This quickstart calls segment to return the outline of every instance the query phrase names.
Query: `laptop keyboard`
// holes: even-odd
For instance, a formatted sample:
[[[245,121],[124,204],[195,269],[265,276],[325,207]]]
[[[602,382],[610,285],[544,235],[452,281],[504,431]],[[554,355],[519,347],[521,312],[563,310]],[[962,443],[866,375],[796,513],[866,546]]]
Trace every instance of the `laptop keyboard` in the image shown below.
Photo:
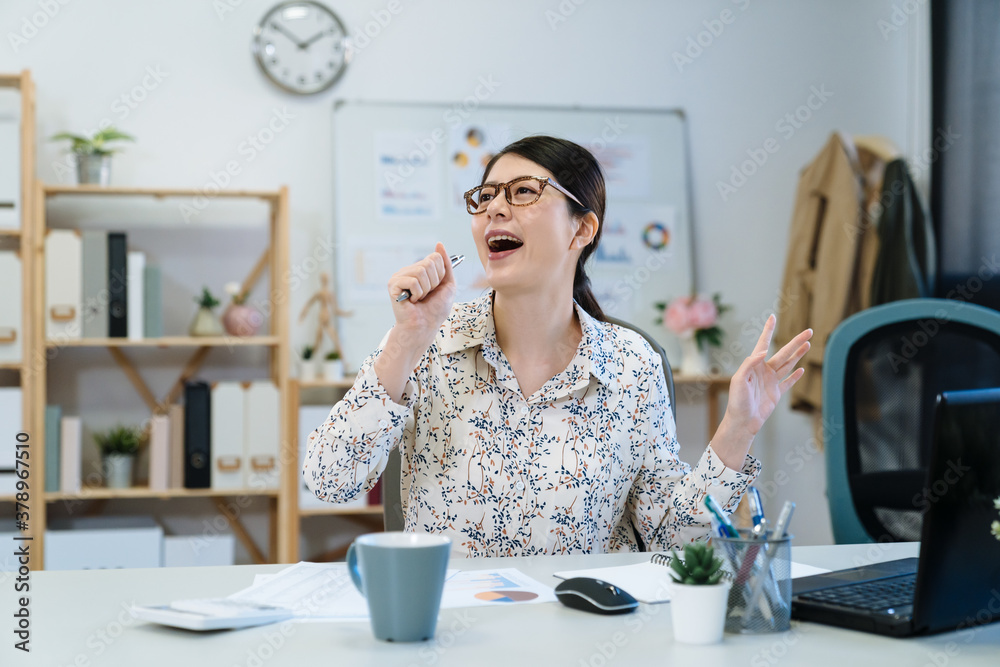
[[[799,599],[836,605],[844,607],[875,611],[913,604],[916,573],[902,576],[868,582],[863,582],[815,591],[798,595]]]

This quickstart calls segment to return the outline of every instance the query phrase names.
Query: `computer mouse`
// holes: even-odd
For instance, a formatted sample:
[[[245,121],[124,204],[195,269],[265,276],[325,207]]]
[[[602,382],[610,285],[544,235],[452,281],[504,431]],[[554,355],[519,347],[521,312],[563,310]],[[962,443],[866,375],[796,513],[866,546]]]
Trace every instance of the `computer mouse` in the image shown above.
[[[602,580],[586,577],[576,577],[563,581],[553,589],[559,601],[569,607],[589,612],[601,614],[621,614],[633,612],[638,606],[638,601],[622,589]]]

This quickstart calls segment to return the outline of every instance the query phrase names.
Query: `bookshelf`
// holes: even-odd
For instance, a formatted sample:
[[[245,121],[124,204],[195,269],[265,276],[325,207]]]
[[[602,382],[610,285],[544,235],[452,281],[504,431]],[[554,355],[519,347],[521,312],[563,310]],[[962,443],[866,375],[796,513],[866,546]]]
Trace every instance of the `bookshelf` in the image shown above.
[[[31,247],[33,228],[32,224],[35,163],[35,89],[30,70],[24,70],[18,73],[0,73],[0,88],[17,91],[20,98],[19,118],[20,130],[19,144],[20,150],[19,227],[0,229],[0,250],[14,250],[21,259],[21,284],[20,288],[21,306],[20,330],[14,332],[14,336],[20,337],[21,347],[20,359],[0,361],[0,385],[20,387],[22,394],[22,430],[31,435],[32,415],[30,398],[36,376],[31,365],[34,355],[31,313],[32,296],[33,255],[25,250]],[[29,488],[32,510],[38,505],[37,501],[39,488],[35,481],[41,479],[32,473]],[[0,495],[0,502],[13,510],[15,497]],[[29,511],[28,534],[33,536],[35,531]],[[33,457],[28,464],[35,463]]]
[[[152,414],[161,414],[181,396],[185,381],[195,376],[212,350],[259,348],[267,352],[266,377],[275,383],[279,396],[280,433],[286,433],[287,404],[290,360],[288,301],[288,283],[280,278],[289,272],[289,196],[287,187],[271,190],[236,190],[213,193],[215,198],[260,200],[266,204],[267,246],[242,282],[242,293],[248,293],[267,274],[267,295],[271,304],[270,331],[244,338],[224,335],[215,337],[168,336],[142,339],[116,338],[49,339],[45,337],[45,234],[48,227],[46,205],[56,197],[72,203],[84,199],[96,199],[102,207],[107,202],[142,198],[160,200],[203,196],[203,190],[183,188],[153,188],[50,185],[38,183],[33,194],[34,217],[30,233],[25,235],[32,259],[30,278],[32,289],[26,312],[30,312],[33,349],[41,351],[35,357],[30,412],[32,443],[33,479],[44,480],[45,410],[48,395],[47,378],[48,359],[53,351],[107,350],[110,362],[116,364]],[[144,486],[121,489],[84,487],[78,492],[47,492],[42,505],[36,501],[32,516],[34,541],[31,568],[42,569],[47,505],[82,500],[147,499],[165,501],[195,497],[208,500],[229,520],[233,533],[256,562],[291,562],[283,545],[289,544],[289,533],[298,530],[282,518],[289,516],[288,502],[294,502],[296,487],[286,489],[288,461],[294,461],[295,453],[283,438],[278,453],[280,486],[276,489],[197,489],[173,488],[157,491]],[[239,517],[226,510],[227,499],[256,497],[267,500],[270,535],[266,548],[257,545]],[[156,396],[144,380],[139,368],[143,362],[168,349],[186,356],[175,382],[163,396]],[[198,235],[198,228],[179,227],[175,233]],[[144,354],[137,362],[134,352]],[[36,486],[39,497],[43,483]]]
[[[300,560],[299,547],[302,518],[321,516],[334,516],[352,518],[364,522],[367,530],[381,530],[383,510],[382,504],[354,507],[343,507],[334,505],[318,508],[299,508],[298,493],[301,476],[298,464],[299,458],[299,408],[305,404],[318,404],[333,406],[354,383],[352,378],[346,378],[338,381],[315,380],[303,381],[296,379],[290,379],[286,407],[287,423],[286,438],[295,466],[285,466],[282,470],[283,479],[281,485],[282,491],[289,491],[294,495],[285,503],[286,513],[282,519],[287,526],[285,533],[287,540],[281,550],[294,562]],[[323,401],[304,400],[302,395],[306,392],[324,395]],[[340,551],[326,556],[342,557]]]

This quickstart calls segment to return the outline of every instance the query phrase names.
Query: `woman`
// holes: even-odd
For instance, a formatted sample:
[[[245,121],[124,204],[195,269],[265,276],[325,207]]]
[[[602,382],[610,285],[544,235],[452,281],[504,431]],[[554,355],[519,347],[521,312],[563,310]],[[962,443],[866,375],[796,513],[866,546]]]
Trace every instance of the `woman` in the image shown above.
[[[710,523],[699,502],[708,491],[730,512],[761,468],[747,450],[779,398],[803,375],[793,367],[808,349],[811,332],[803,332],[767,361],[766,353],[776,320],[769,318],[754,351],[733,377],[726,415],[705,453],[692,469],[678,459],[675,427],[658,356],[636,333],[605,322],[582,267],[598,244],[605,207],[605,187],[599,164],[587,150],[566,140],[535,136],[515,142],[496,155],[486,167],[482,184],[466,195],[476,247],[492,291],[473,302],[454,304],[455,280],[442,243],[428,257],[395,273],[387,285],[396,323],[363,366],[352,389],[311,436],[303,473],[308,485],[322,499],[341,503],[372,488],[382,471],[391,447],[402,448],[401,491],[406,530],[448,534],[456,554],[479,556],[596,552],[638,549],[637,535],[649,549],[668,549],[709,535]],[[412,296],[396,302],[405,289]]]

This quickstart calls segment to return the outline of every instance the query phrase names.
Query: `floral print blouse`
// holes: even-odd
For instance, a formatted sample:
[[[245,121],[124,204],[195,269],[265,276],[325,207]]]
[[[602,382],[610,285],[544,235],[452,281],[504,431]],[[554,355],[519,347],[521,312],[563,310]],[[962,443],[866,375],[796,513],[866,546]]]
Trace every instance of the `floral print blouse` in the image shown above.
[[[741,471],[729,470],[708,446],[693,469],[679,460],[674,421],[659,358],[646,341],[633,331],[596,320],[576,305],[583,334],[572,363],[530,396],[524,397],[505,355],[497,344],[492,313],[492,292],[474,301],[457,304],[406,384],[400,405],[391,400],[373,369],[381,347],[365,360],[352,388],[310,436],[303,472],[307,485],[319,498],[335,503],[345,502],[375,486],[392,447],[401,447],[401,498],[406,530],[450,536],[455,556],[508,556],[638,550],[634,526],[648,550],[666,550],[709,535],[709,520],[699,501],[709,492],[730,512],[761,469],[757,460],[748,456]]]

